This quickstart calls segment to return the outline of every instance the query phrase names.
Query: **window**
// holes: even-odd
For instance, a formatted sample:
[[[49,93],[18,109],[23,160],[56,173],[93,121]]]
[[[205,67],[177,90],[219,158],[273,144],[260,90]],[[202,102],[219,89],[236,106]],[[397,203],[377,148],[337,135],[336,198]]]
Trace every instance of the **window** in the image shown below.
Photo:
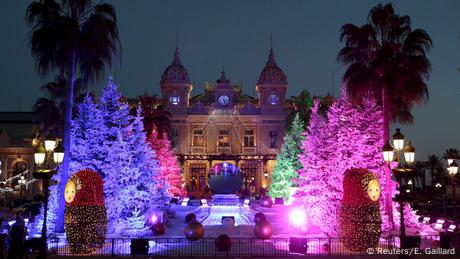
[[[274,94],[271,94],[269,97],[269,102],[271,105],[275,105],[278,104],[278,96]]]
[[[220,129],[219,131],[218,142],[218,146],[221,147],[228,147],[229,145],[229,133],[227,129]]]
[[[246,147],[253,147],[255,146],[255,142],[254,129],[245,129],[244,132],[244,139],[243,146]]]
[[[192,141],[192,146],[196,147],[200,147],[205,146],[205,140],[203,132],[203,129],[199,128],[194,128],[192,134],[193,134]]]
[[[180,97],[178,96],[171,96],[169,99],[171,104],[176,105],[178,105],[180,102]]]

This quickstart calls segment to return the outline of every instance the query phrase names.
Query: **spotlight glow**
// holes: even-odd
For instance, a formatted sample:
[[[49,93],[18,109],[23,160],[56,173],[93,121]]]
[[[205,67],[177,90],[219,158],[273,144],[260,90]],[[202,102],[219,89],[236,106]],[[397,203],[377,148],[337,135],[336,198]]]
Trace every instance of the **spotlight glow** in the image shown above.
[[[302,230],[302,231],[306,231],[307,229],[307,214],[305,210],[299,207],[298,207],[291,209],[289,212],[289,221],[291,225]]]
[[[158,216],[154,214],[153,213],[150,217],[150,222],[152,225],[156,223],[157,223],[158,220]]]

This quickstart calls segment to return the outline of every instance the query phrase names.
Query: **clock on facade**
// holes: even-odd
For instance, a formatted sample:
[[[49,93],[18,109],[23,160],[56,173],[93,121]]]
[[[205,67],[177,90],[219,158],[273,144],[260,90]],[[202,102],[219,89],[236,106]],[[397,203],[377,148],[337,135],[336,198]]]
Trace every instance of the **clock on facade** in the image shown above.
[[[271,105],[275,105],[278,104],[278,96],[274,94],[271,94],[269,97],[269,102]]]
[[[229,100],[230,101],[228,96],[224,95],[223,95],[219,97],[218,101],[220,105],[225,106],[229,104]]]

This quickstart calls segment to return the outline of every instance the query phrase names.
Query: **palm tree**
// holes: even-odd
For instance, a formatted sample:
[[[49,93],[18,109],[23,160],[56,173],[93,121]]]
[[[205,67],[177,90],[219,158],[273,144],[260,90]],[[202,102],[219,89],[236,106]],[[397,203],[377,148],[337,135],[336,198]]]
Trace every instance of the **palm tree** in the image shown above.
[[[426,163],[422,161],[416,161],[413,166],[415,170],[416,174],[416,178],[419,183],[419,185],[422,189],[423,192],[425,189],[425,175]]]
[[[309,124],[311,113],[311,109],[313,106],[314,101],[317,97],[320,100],[319,113],[325,115],[328,109],[336,99],[334,97],[328,94],[325,96],[314,96],[307,90],[302,90],[298,96],[291,96],[289,100],[291,105],[290,104],[289,114],[285,122],[286,129],[290,131],[290,126],[291,126],[295,116],[298,113],[300,117],[304,124],[304,125],[308,126]]]
[[[30,42],[31,51],[36,60],[36,68],[40,76],[44,77],[55,70],[61,76],[67,79],[65,95],[63,143],[66,154],[60,171],[61,177],[58,195],[62,196],[69,172],[70,131],[74,96],[73,96],[76,78],[80,77],[86,82],[99,80],[106,67],[110,67],[117,54],[120,47],[118,34],[116,14],[113,5],[101,2],[96,4],[89,0],[42,0],[31,3],[27,8],[26,19],[31,27]],[[65,204],[63,200],[59,198],[57,231],[62,232],[64,225],[63,221]]]
[[[455,159],[460,159],[460,153],[458,149],[452,148],[448,148],[443,155],[443,158],[447,160],[448,159],[452,159],[457,160]]]
[[[434,186],[434,182],[443,182],[443,165],[440,158],[433,154],[429,156],[426,162],[426,167],[429,171],[431,176],[431,185]]]
[[[56,76],[55,80],[42,85],[41,90],[45,93],[46,97],[39,98],[34,105],[33,110],[34,115],[33,119],[33,123],[37,124],[41,138],[45,138],[49,133],[55,137],[63,136],[63,132],[64,124],[65,92],[67,85],[67,80],[61,76]],[[74,91],[74,96],[80,96],[84,89],[84,85],[82,80],[76,80]]]
[[[165,110],[163,105],[162,105],[160,100],[155,95],[151,96],[146,93],[143,95],[138,97],[142,110],[142,114],[144,119],[144,129],[148,136],[152,132],[154,125],[162,135],[163,132],[171,133],[171,127],[170,122],[171,114]]]
[[[426,58],[426,53],[430,50],[432,43],[430,36],[422,29],[411,30],[410,16],[402,16],[395,14],[391,4],[379,5],[370,10],[367,23],[360,27],[350,24],[342,25],[340,39],[346,46],[339,51],[338,60],[348,66],[343,78],[346,85],[348,94],[358,103],[369,96],[377,97],[384,111],[385,140],[388,139],[390,121],[398,121],[404,123],[413,123],[413,117],[410,111],[414,104],[423,104],[428,98],[428,88],[426,83],[431,67],[430,61]]]
[[[354,102],[359,104],[365,98],[376,98],[382,107],[384,128],[383,138],[386,142],[389,138],[389,129],[390,121],[398,121],[404,123],[413,123],[413,117],[410,111],[414,104],[423,104],[428,98],[428,88],[426,82],[432,66],[426,56],[432,45],[431,37],[422,29],[412,30],[410,17],[395,14],[392,4],[379,5],[370,10],[368,17],[368,22],[360,27],[352,24],[346,24],[341,27],[340,40],[346,45],[338,52],[338,61],[348,66],[343,78],[348,94]],[[388,212],[392,212],[391,194],[388,192],[386,196],[386,208]],[[387,186],[391,186],[391,172],[387,167],[386,179]]]

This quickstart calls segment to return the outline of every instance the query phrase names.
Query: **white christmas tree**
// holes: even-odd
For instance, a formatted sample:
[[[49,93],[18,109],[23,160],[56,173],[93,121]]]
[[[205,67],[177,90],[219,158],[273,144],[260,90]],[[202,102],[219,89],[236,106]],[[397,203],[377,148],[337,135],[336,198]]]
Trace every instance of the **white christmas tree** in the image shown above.
[[[108,150],[107,158],[102,170],[105,176],[104,181],[104,191],[109,223],[109,233],[121,229],[126,229],[125,234],[132,236],[142,235],[146,228],[146,212],[153,207],[162,207],[168,199],[167,193],[167,185],[160,189],[157,180],[159,167],[154,152],[146,142],[145,132],[143,132],[142,111],[138,109],[135,117],[130,115],[127,103],[123,102],[121,94],[113,80],[109,79],[109,83],[104,89],[100,102],[100,107],[105,127],[103,146]]]
[[[71,134],[72,141],[70,154],[71,158],[70,169],[71,173],[84,169],[90,169],[100,173],[101,174],[106,162],[107,150],[104,145],[104,136],[102,133],[106,131],[101,112],[100,111],[94,102],[92,97],[88,94],[84,98],[82,102],[77,105],[78,112],[72,123]]]

